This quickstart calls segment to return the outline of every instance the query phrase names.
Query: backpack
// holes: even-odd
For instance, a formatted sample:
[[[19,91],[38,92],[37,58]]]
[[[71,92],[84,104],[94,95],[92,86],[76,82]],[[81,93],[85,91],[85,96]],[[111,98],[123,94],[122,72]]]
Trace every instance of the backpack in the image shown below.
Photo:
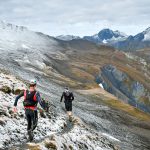
[[[27,90],[25,90],[24,93],[24,99],[23,104],[25,107],[28,106],[37,106],[38,100],[37,102],[36,93],[38,92],[35,91],[31,92]]]
[[[70,96],[71,92],[70,94],[70,91],[65,91],[66,96]]]

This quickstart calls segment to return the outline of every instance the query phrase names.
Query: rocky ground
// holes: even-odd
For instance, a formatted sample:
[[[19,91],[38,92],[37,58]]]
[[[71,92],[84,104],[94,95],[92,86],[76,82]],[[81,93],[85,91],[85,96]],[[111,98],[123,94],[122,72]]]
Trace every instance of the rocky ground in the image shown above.
[[[15,97],[17,96],[14,94],[23,89],[27,86],[20,80],[12,76],[1,73],[0,76],[0,120],[0,149],[17,150],[23,150],[27,149],[32,150],[44,150],[48,149],[67,150],[65,149],[76,150],[80,149],[87,150],[111,150],[109,149],[117,150],[119,149],[124,150],[126,149],[131,150],[135,149],[139,150],[143,149],[148,150],[150,147],[149,142],[150,128],[148,124],[149,116],[143,116],[146,114],[139,112],[135,112],[140,115],[135,117],[133,112],[136,110],[131,111],[131,106],[129,106],[130,108],[124,106],[124,104],[120,105],[120,107],[124,107],[125,111],[118,108],[118,110],[109,107],[102,102],[109,98],[115,99],[115,97],[103,90],[98,89],[90,90],[80,90],[75,94],[74,111],[74,116],[72,122],[69,121],[65,114],[64,108],[59,103],[61,87],[57,86],[52,83],[47,86],[47,81],[46,79],[40,82],[39,83],[38,88],[42,95],[42,96],[49,97],[50,103],[50,109],[49,113],[41,112],[39,116],[39,123],[37,128],[35,131],[35,136],[34,143],[27,143],[26,126],[26,122],[23,108],[22,103],[23,99],[20,99],[18,106],[18,112],[14,114],[12,110]],[[128,113],[130,110],[133,114]],[[142,121],[141,118],[146,119]],[[99,94],[101,99],[99,99]],[[41,85],[40,83],[44,83]],[[93,96],[97,95],[97,97]]]
[[[38,150],[55,149],[61,150],[70,149],[70,150],[75,149],[93,149],[97,150],[102,149],[106,150],[113,149],[119,149],[119,140],[113,138],[109,139],[101,133],[98,133],[93,129],[87,126],[78,118],[74,116],[71,123],[65,115],[66,114],[58,111],[56,111],[56,107],[52,104],[48,113],[40,111],[39,119],[39,123],[37,128],[35,131],[35,136],[34,143],[27,143],[26,126],[26,122],[24,114],[24,110],[22,104],[23,99],[20,99],[18,105],[18,112],[16,113],[13,112],[13,105],[16,95],[12,94],[20,90],[25,89],[26,85],[21,81],[12,76],[1,73],[0,76],[0,105],[0,149],[29,149],[33,150],[34,149]]]
[[[82,150],[92,149],[96,150],[103,149],[140,150],[150,150],[150,116],[147,114],[129,105],[124,103],[120,100],[104,91],[96,89],[98,86],[96,82],[97,77],[101,72],[103,67],[110,64],[115,67],[120,71],[126,74],[131,80],[124,80],[126,81],[134,81],[143,85],[145,90],[150,91],[150,82],[149,49],[141,51],[135,52],[135,56],[114,49],[106,46],[99,46],[87,41],[81,39],[68,41],[61,41],[41,33],[37,33],[21,28],[21,32],[16,32],[16,26],[10,29],[5,29],[1,28],[0,41],[0,66],[1,72],[7,71],[16,77],[0,73],[0,149],[30,149],[34,150],[41,149],[84,149]],[[36,79],[38,83],[38,89],[42,95],[50,102],[51,106],[50,112],[47,114],[39,116],[39,124],[35,132],[35,143],[26,144],[26,121],[24,117],[24,113],[21,100],[18,106],[18,114],[12,114],[12,107],[16,94],[26,87],[24,83],[29,81],[31,79]],[[60,97],[66,85],[70,87],[74,90],[75,100],[73,104],[74,121],[72,123],[68,122],[64,109],[60,103]],[[149,99],[144,97],[139,100],[147,106],[149,106]],[[128,94],[132,94],[132,87],[129,82],[127,86],[131,87]],[[112,82],[107,83],[109,86]],[[109,76],[109,81],[111,81]]]

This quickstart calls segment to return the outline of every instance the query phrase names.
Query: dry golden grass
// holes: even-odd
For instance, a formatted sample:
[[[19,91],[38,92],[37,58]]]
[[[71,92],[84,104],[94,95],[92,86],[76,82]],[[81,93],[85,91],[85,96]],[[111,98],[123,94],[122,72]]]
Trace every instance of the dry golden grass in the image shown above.
[[[42,149],[39,144],[30,143],[28,144],[27,145],[27,149],[30,150],[42,150]]]
[[[105,103],[114,108],[117,109],[121,110],[134,117],[138,118],[139,120],[148,121],[150,122],[150,115],[145,113],[146,112],[143,112],[136,108],[131,106],[128,104],[126,104],[118,100],[112,99],[105,101]]]
[[[91,81],[95,80],[94,79],[94,77],[90,74],[87,72],[85,72],[85,71],[78,68],[72,68],[72,72],[75,76],[81,80],[86,80],[84,79]]]
[[[84,94],[89,96],[93,98],[98,102],[102,102],[110,107],[115,108],[113,109],[117,109],[126,113],[138,119],[139,120],[150,122],[150,115],[145,113],[146,112],[143,112],[136,108],[130,105],[123,102],[111,94],[100,88],[92,88],[94,89],[82,90],[77,90],[77,92],[81,93],[79,94]]]
[[[140,63],[139,62],[135,60],[130,59],[126,56],[124,52],[119,51],[115,51],[114,49],[107,47],[94,47],[96,48],[87,51],[83,49],[75,51],[71,51],[71,48],[70,50],[71,52],[65,54],[68,56],[68,60],[65,60],[67,61],[61,63],[61,67],[64,63],[65,66],[67,64],[66,73],[63,72],[61,73],[58,71],[61,75],[60,75],[53,79],[58,83],[62,85],[66,85],[66,84],[71,87],[77,89],[85,89],[96,88],[97,86],[95,82],[95,77],[99,74],[100,70],[103,66],[107,64],[111,64],[115,66],[121,71],[125,73],[129,76],[129,80],[126,80],[125,83],[129,88],[130,90],[131,85],[134,80],[139,82],[143,84],[145,88],[149,90],[150,92],[150,80],[149,76],[146,77],[142,70],[143,66],[138,64]],[[147,99],[143,98],[140,100],[146,104],[148,103]],[[111,82],[108,81],[110,80],[104,79],[108,82],[111,86]],[[147,73],[149,73],[148,70]]]
[[[131,77],[132,77],[132,79],[136,80],[134,81],[139,81],[141,83],[146,86],[146,88],[150,89],[150,88],[149,84],[146,83],[150,80],[148,78],[147,80],[143,74],[143,72],[139,72],[139,70],[137,70],[133,67],[134,68],[124,67],[120,67],[119,69],[127,74]]]

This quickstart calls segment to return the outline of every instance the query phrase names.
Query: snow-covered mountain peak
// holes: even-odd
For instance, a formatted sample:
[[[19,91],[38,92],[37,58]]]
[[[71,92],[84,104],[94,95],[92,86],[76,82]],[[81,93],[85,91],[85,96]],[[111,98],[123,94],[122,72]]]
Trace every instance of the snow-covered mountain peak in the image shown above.
[[[121,36],[122,37],[127,37],[128,35],[123,32],[121,32],[118,30],[117,30],[113,32]]]
[[[79,36],[69,35],[60,35],[56,37],[57,39],[65,41],[69,41],[75,39],[80,39],[80,37]]]
[[[124,40],[128,37],[125,33],[118,31],[119,30],[114,31],[108,28],[104,28],[106,29],[101,30],[99,33],[92,36],[84,36],[83,39],[96,43],[108,44],[113,42],[117,43],[116,42]]]
[[[150,31],[150,27],[149,27],[143,32],[145,33],[149,33]]]
[[[144,32],[143,30],[144,37],[143,41],[150,41],[150,27],[148,27]]]
[[[99,38],[102,40],[106,39],[104,40],[106,40],[114,38],[125,37],[125,34],[117,30],[118,31],[114,31],[110,29],[105,29],[101,30],[98,34]]]
[[[22,26],[15,25],[10,23],[6,23],[5,21],[0,21],[0,29],[10,30],[17,31],[15,32],[20,31],[25,31],[28,29],[26,27]]]

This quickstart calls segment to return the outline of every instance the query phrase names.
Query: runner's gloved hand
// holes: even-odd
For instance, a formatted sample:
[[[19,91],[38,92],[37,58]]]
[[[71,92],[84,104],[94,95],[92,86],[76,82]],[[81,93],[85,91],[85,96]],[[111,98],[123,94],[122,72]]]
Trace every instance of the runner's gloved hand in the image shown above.
[[[13,111],[14,113],[18,113],[16,112],[18,111],[16,106],[14,106]]]

